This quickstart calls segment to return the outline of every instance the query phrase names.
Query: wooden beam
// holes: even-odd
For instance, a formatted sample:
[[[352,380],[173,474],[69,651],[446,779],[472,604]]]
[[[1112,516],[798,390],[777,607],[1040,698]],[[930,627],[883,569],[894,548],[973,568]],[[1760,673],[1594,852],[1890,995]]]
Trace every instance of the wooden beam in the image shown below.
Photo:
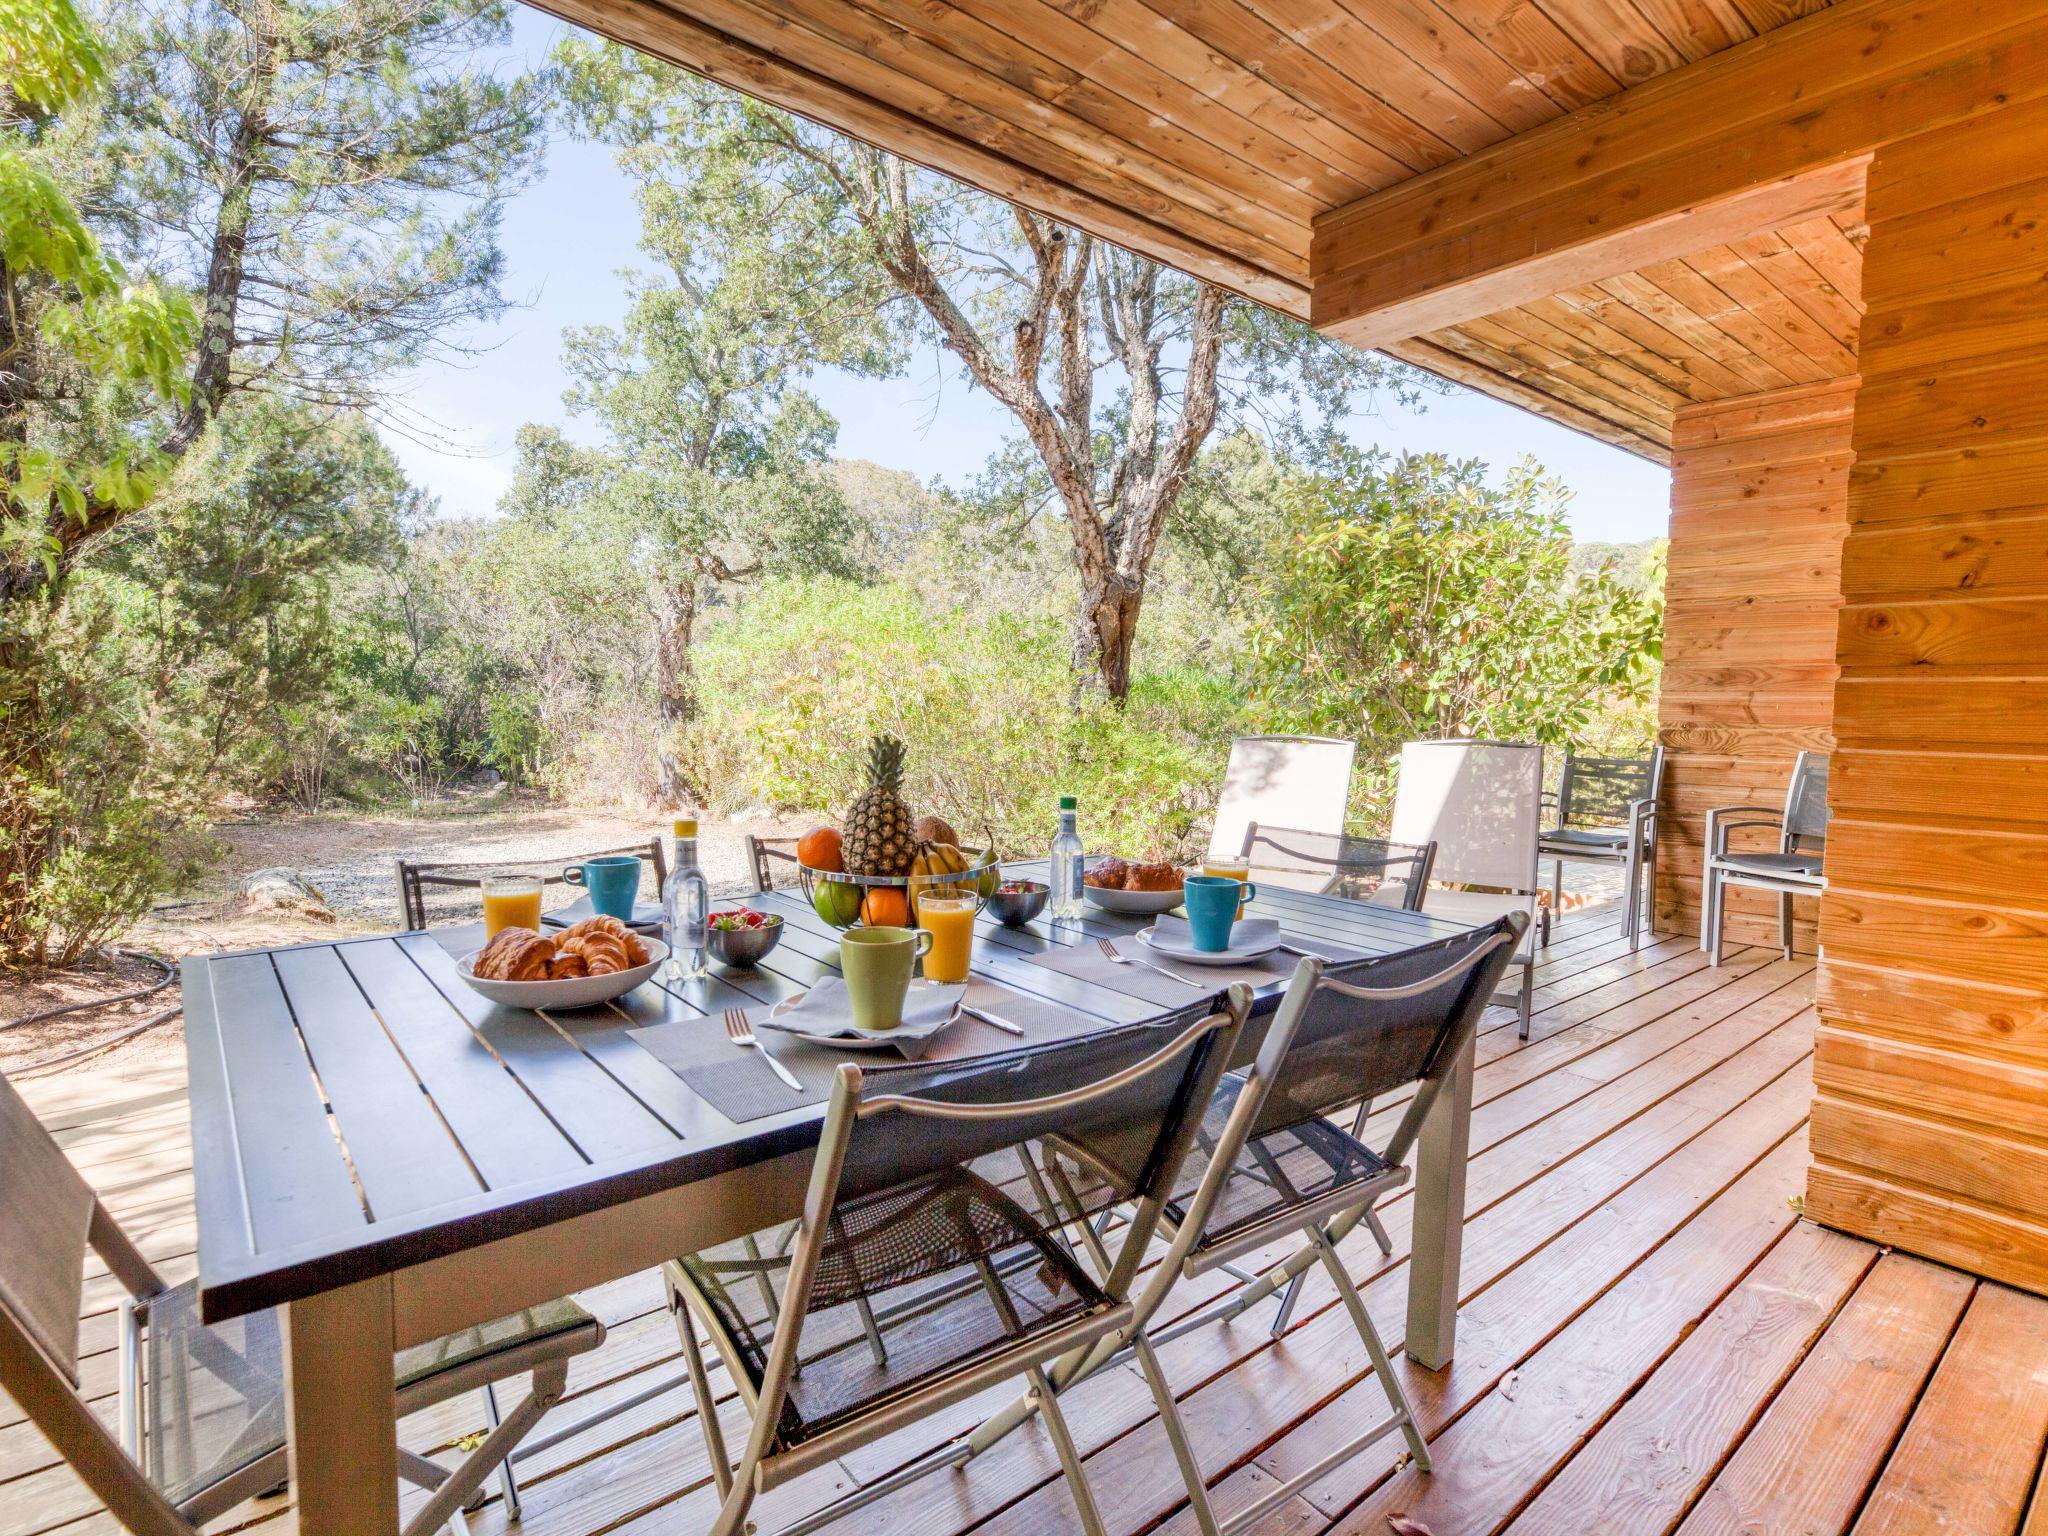
[[[1151,218],[1064,181],[1030,164],[702,22],[659,0],[532,0],[539,9],[820,124],[883,147],[918,164],[1069,223],[1109,241],[1301,319],[1307,315],[1307,287],[1293,274],[1182,232],[1171,209]]]
[[[1317,217],[1311,253],[1311,321],[1326,333],[1362,346],[1379,346],[1797,220],[1853,207],[1868,155],[1883,144],[2048,94],[2048,7],[2036,0],[1842,0],[1822,11],[1431,172]]]

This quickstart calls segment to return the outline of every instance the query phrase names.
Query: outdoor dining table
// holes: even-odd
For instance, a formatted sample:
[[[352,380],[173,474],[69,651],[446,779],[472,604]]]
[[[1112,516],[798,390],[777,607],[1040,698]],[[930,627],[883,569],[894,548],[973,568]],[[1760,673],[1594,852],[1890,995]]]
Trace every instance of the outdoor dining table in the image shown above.
[[[795,1218],[824,1113],[812,1102],[736,1124],[630,1035],[639,1027],[691,1020],[723,1035],[719,1014],[792,998],[834,971],[838,936],[796,890],[745,898],[784,919],[784,938],[759,969],[649,983],[606,1007],[554,1015],[494,1006],[463,984],[455,960],[482,942],[476,925],[188,959],[183,970],[203,1315],[209,1323],[276,1306],[284,1315],[289,1438],[301,1533],[388,1536],[398,1529],[394,1352]],[[1470,1047],[1418,1142],[1406,1353],[1427,1368],[1448,1365],[1454,1342],[1472,1070]],[[1132,967],[1130,986],[1064,975],[1031,957],[1104,937],[1132,941],[1142,921],[1091,911],[1082,921],[1007,929],[984,917],[977,928],[975,979],[1016,993],[1042,1017],[1050,1004],[1085,1028],[1167,1016],[1156,975]],[[1249,915],[1276,918],[1287,941],[1336,953],[1389,954],[1463,931],[1425,914],[1276,889],[1262,892]],[[1278,979],[1259,988],[1253,1019],[1269,1017],[1285,985]],[[1019,1042],[976,1024],[990,1051]]]

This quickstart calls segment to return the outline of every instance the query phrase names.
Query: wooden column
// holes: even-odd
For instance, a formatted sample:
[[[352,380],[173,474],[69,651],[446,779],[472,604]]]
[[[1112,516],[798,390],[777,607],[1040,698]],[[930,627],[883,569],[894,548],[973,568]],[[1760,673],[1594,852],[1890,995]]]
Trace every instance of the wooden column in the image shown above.
[[[2048,278],[2048,110],[2030,103],[1882,147],[1869,167],[1865,299],[1840,629],[1828,893],[1823,902],[1817,1085],[1807,1211],[1821,1221],[2016,1284],[2048,1291]]]
[[[1707,810],[1729,804],[1782,805],[1793,760],[1800,749],[1830,750],[1842,541],[1846,533],[1853,378],[1729,399],[1680,410],[1675,422],[1660,738],[1667,752],[1657,910],[1660,931],[1698,932],[1701,852]],[[1727,930],[1732,941],[1777,944],[1776,898],[1757,891],[1729,891]],[[1812,950],[1817,903],[1797,903],[1798,944]]]

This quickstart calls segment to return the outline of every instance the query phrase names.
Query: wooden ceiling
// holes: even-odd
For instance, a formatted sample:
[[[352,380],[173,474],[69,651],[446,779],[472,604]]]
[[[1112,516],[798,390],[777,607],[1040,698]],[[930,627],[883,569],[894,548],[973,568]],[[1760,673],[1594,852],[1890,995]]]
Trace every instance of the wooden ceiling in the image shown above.
[[[1314,218],[1817,11],[1829,0],[541,0],[544,9],[1302,317],[1307,316]],[[1855,244],[1837,217],[1436,332],[1388,350],[1656,458],[1668,455],[1672,405],[1839,368],[1853,328]]]
[[[1386,348],[1403,359],[1541,413],[1661,463],[1671,459],[1673,412],[1683,406],[1855,374],[1857,331],[1862,312],[1861,247],[1866,232],[1858,211],[1821,218],[1655,265]]]

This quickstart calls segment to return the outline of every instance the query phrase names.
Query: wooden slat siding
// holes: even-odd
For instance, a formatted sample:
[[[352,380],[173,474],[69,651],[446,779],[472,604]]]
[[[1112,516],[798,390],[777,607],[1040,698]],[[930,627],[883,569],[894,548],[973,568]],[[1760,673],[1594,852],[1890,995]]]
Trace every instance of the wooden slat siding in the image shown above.
[[[1983,1533],[2013,1531],[2025,1509],[2048,1432],[2048,1302],[1989,1283],[1980,1288],[1854,1529],[1851,1536],[1933,1536],[1940,1532]]]
[[[1781,807],[1796,753],[1831,746],[1840,555],[1845,532],[1855,380],[1837,380],[1687,407],[1676,415],[1660,734],[1666,753],[1657,903],[1659,929],[1697,933],[1700,919],[1700,862],[1707,810],[1732,803]],[[1727,930],[1732,942],[1776,943],[1777,898],[1761,892],[1730,891]],[[1813,949],[1815,902],[1802,898],[1796,908],[1798,946]]]
[[[1841,1531],[1856,1513],[1944,1349],[1975,1287],[1968,1276],[1894,1253],[1881,1259],[1751,1433],[1678,1528],[1678,1536],[1731,1536],[1758,1531]]]
[[[2048,1080],[2048,882],[2040,871],[2048,845],[2048,603],[2048,548],[2039,517],[2048,497],[2048,416],[2038,384],[2048,285],[2006,280],[2028,262],[2045,201],[2039,153],[2048,108],[2032,102],[1885,147],[1870,165],[1865,290],[1874,302],[1863,328],[1838,650],[1830,892],[1822,904],[1821,1029],[1809,1208],[1817,1219],[2031,1289],[2048,1289],[2048,1184],[2022,1171],[2048,1167],[2048,1122],[2037,1101]]]

